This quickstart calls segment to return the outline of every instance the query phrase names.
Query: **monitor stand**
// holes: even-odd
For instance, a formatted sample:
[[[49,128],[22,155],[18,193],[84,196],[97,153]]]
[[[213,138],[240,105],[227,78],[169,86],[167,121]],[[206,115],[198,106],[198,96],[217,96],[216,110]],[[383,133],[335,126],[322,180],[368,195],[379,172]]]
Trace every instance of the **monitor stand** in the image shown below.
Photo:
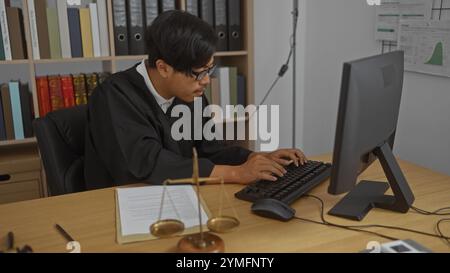
[[[388,143],[385,144],[375,149],[374,154],[378,157],[389,183],[372,181],[362,181],[334,207],[329,212],[330,215],[361,221],[372,208],[379,208],[403,213],[407,213],[414,201],[414,196],[396,160]],[[384,194],[389,188],[389,184],[394,194],[394,196]]]

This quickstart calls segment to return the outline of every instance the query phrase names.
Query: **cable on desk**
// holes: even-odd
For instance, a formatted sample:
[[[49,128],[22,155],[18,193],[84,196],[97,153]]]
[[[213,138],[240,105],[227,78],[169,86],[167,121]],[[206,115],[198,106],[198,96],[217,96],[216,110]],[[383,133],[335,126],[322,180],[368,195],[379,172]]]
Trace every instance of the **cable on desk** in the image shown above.
[[[450,207],[445,207],[431,212],[412,206],[411,205],[411,209],[415,211],[420,214],[425,215],[445,216],[449,216],[450,214],[450,212],[444,213],[441,211],[450,210]]]
[[[450,218],[443,218],[445,219],[441,219],[437,222],[436,226],[436,230],[438,234],[442,236],[446,243],[447,244],[450,246],[450,240],[448,238],[444,238],[445,236],[444,237],[442,230],[441,232],[440,225],[444,222],[450,222]]]
[[[394,241],[399,240],[399,239],[385,235],[380,233],[364,230],[353,228],[348,227],[334,224],[325,222],[321,222],[295,216],[294,219],[301,220],[303,221],[321,225],[330,226],[344,229],[363,233],[367,233],[375,235],[386,239]]]
[[[323,225],[324,224],[332,226],[364,232],[366,230],[360,230],[363,228],[371,228],[376,227],[402,231],[414,233],[445,240],[450,247],[450,237],[445,236],[442,232],[440,228],[441,224],[446,221],[450,221],[450,219],[441,219],[437,224],[437,230],[438,234],[434,234],[405,228],[392,226],[382,225],[359,225],[355,226],[347,225],[338,225],[330,222],[325,219],[324,212],[324,203],[322,199],[316,196],[312,195],[304,195],[304,197],[312,198],[320,202],[321,206],[321,212],[320,214]],[[399,240],[392,237],[377,233],[371,233],[391,240]],[[444,208],[436,211],[433,213],[439,212],[449,208]],[[306,220],[305,218],[300,220]]]

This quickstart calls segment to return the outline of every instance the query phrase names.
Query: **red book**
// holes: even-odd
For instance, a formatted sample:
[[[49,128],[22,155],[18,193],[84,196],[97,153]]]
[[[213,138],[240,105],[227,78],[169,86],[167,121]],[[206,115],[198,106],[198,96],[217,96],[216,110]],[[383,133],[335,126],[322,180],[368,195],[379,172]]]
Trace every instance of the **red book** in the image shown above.
[[[53,111],[59,110],[64,108],[64,101],[62,92],[61,88],[61,84],[60,77],[58,76],[48,76],[49,88],[50,98],[51,102],[52,110]]]
[[[68,75],[66,76],[61,76],[61,87],[64,101],[64,105],[67,109],[76,105],[75,103],[74,90],[72,76]]]
[[[37,88],[37,95],[38,99],[39,113],[40,117],[43,117],[48,113],[52,111],[50,100],[49,87],[48,80],[46,76],[42,77],[38,77],[36,78]]]

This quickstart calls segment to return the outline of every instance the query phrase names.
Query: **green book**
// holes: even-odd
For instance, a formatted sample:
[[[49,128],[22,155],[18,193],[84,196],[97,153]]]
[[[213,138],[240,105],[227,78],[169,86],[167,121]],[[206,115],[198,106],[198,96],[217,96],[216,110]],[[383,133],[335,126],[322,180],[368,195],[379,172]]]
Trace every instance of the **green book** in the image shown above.
[[[237,67],[229,67],[229,72],[230,90],[230,105],[236,106],[237,104],[238,106],[238,93],[237,74]]]
[[[210,84],[206,87],[205,91],[205,95],[207,99],[209,104],[212,104],[212,95],[211,84]]]
[[[0,30],[0,60],[5,60],[5,55],[3,41],[2,33]]]
[[[49,36],[50,48],[50,54],[52,59],[61,59],[62,57],[60,39],[59,27],[58,22],[58,18],[57,9],[55,8],[47,8],[47,20]]]

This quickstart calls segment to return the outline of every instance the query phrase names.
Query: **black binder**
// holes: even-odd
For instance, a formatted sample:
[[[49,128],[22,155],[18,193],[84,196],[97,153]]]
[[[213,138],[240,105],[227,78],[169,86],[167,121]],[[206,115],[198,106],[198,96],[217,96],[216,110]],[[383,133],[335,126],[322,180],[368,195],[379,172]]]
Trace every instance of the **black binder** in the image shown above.
[[[145,28],[144,17],[143,0],[127,0],[128,8],[128,17],[127,15],[128,20],[127,25],[128,23],[129,45],[129,54],[134,55],[144,55],[146,50],[145,45]]]
[[[144,0],[145,4],[145,17],[146,23],[147,29],[157,17],[159,13],[159,1],[157,0]]]
[[[71,47],[71,56],[74,58],[79,58],[83,57],[83,51],[81,33],[80,21],[79,10],[78,8],[69,8],[67,9],[68,17],[69,31]]]
[[[7,140],[6,130],[4,116],[3,112],[2,97],[0,93],[0,141]]]
[[[24,133],[25,138],[29,138],[33,136],[33,131],[32,122],[33,118],[32,111],[31,94],[29,90],[28,84],[21,84],[19,88],[21,105],[22,117],[22,118]]]
[[[196,16],[199,16],[199,0],[186,0],[186,11]]]
[[[160,13],[171,10],[175,10],[176,8],[176,0],[160,0],[160,4],[159,2],[160,8]]]
[[[214,1],[212,0],[199,0],[200,7],[199,10],[200,14],[200,18],[204,20],[204,21],[208,23],[212,26],[214,26]]]
[[[128,41],[127,20],[126,4],[126,0],[113,0],[113,13],[114,29],[115,51],[116,55],[128,55],[129,53]]]
[[[227,16],[227,1],[225,0],[215,0],[214,7],[214,27],[216,31],[217,37],[219,37],[219,41],[217,43],[217,51],[227,51],[228,49],[228,39]]]
[[[241,20],[241,0],[228,0],[228,42],[229,40],[228,46],[228,50],[233,51],[238,51],[243,49],[242,37]]]

